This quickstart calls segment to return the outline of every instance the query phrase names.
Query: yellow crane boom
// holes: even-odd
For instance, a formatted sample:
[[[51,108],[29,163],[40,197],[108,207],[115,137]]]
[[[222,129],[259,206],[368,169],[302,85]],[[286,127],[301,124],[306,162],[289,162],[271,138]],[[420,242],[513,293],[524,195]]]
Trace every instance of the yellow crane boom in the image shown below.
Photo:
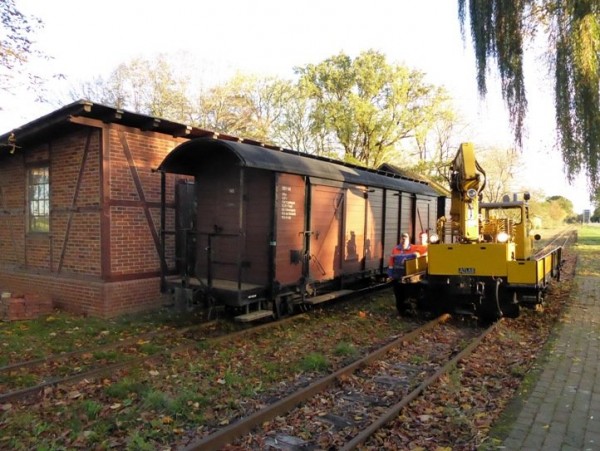
[[[463,143],[460,146],[454,159],[451,164],[451,179],[450,183],[451,191],[451,204],[450,213],[453,226],[458,233],[460,242],[474,242],[479,240],[480,235],[478,218],[479,210],[479,195],[485,186],[485,173],[476,160],[473,143]]]

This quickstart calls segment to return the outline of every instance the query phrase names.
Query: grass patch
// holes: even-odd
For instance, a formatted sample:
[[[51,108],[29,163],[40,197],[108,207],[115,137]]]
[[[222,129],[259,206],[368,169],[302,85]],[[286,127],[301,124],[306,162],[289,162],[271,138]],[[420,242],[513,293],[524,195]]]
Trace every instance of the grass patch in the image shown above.
[[[425,356],[421,355],[414,354],[409,357],[409,363],[413,365],[422,365],[428,361],[428,360]]]
[[[128,398],[131,394],[142,395],[150,389],[144,383],[135,380],[131,378],[125,378],[106,387],[105,391],[107,395],[118,400],[123,400]]]
[[[143,407],[159,412],[166,412],[170,411],[173,404],[173,402],[169,395],[161,391],[154,390],[150,390],[145,394],[143,402]]]
[[[282,371],[286,371],[281,368],[278,362],[273,362],[267,361],[262,364],[262,371],[261,380],[266,383],[269,383],[280,379]]]
[[[224,381],[225,381],[225,385],[235,387],[241,385],[243,381],[243,379],[241,375],[234,373],[236,372],[226,371],[223,377]]]
[[[94,400],[84,400],[81,404],[81,410],[86,417],[90,420],[95,420],[98,416],[102,409],[102,405]]]
[[[149,441],[137,431],[134,431],[129,437],[127,441],[127,451],[151,451],[155,449],[155,444]]]
[[[578,257],[578,274],[588,276],[600,276],[600,259],[597,258],[598,252],[600,252],[600,225],[590,225],[582,226],[579,230],[578,237],[578,241],[576,245],[576,250]]]
[[[51,315],[31,320],[0,323],[0,348],[2,352],[0,359],[0,365],[6,365],[13,362],[35,359],[52,354],[75,351],[84,347],[90,347],[117,342],[128,337],[156,330],[194,324],[198,322],[198,317],[194,314],[182,315],[167,309],[154,312],[139,314],[131,314],[113,319],[105,319],[79,316],[69,313],[56,311]],[[155,352],[154,348],[147,351]]]
[[[301,360],[300,364],[300,368],[304,371],[308,372],[313,371],[322,372],[328,370],[329,364],[327,357],[320,353],[312,352],[314,353],[310,353]]]
[[[22,374],[18,374],[14,375],[9,373],[2,373],[0,376],[0,383],[7,384],[16,387],[30,387],[39,384],[38,377],[34,374],[26,373]]]
[[[356,356],[358,352],[356,348],[355,348],[353,344],[344,341],[337,344],[334,350],[334,354],[338,356],[344,356],[351,357]]]
[[[161,351],[162,349],[159,345],[151,343],[145,343],[141,345],[140,346],[140,351],[145,354],[150,355],[152,355]]]
[[[107,362],[115,362],[117,359],[118,355],[117,351],[113,350],[109,350],[105,351],[97,351],[93,353],[93,357],[98,360],[103,360]]]

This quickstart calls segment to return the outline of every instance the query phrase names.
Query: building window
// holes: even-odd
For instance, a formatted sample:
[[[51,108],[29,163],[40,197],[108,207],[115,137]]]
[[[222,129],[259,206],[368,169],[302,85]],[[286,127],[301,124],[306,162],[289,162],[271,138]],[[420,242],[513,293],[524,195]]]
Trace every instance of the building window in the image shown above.
[[[40,232],[45,233],[49,232],[49,217],[50,201],[49,197],[50,193],[49,184],[49,167],[40,167],[30,168],[28,172],[28,193],[29,215],[29,232]]]

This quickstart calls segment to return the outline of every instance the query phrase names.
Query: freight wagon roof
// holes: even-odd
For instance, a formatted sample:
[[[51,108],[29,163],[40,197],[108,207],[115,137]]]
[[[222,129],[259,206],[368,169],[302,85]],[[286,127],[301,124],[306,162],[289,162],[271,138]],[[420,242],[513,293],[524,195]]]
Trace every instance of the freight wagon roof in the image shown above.
[[[374,187],[389,188],[412,193],[436,196],[440,194],[424,182],[407,179],[394,174],[381,172],[343,163],[286,150],[273,150],[257,145],[207,138],[199,138],[181,144],[168,154],[159,167],[162,171],[195,176],[198,166],[209,163],[212,159],[224,156],[223,153],[228,153],[236,158],[240,166],[294,174]]]

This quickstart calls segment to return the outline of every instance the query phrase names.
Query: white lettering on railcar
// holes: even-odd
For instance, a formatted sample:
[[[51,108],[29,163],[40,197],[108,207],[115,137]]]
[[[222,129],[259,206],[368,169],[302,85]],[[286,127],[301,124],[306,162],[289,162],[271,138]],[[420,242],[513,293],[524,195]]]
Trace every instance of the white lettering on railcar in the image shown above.
[[[280,215],[281,219],[286,220],[290,220],[295,217],[297,213],[296,210],[295,201],[289,199],[288,195],[292,190],[292,186],[280,186],[281,195],[280,198]]]

